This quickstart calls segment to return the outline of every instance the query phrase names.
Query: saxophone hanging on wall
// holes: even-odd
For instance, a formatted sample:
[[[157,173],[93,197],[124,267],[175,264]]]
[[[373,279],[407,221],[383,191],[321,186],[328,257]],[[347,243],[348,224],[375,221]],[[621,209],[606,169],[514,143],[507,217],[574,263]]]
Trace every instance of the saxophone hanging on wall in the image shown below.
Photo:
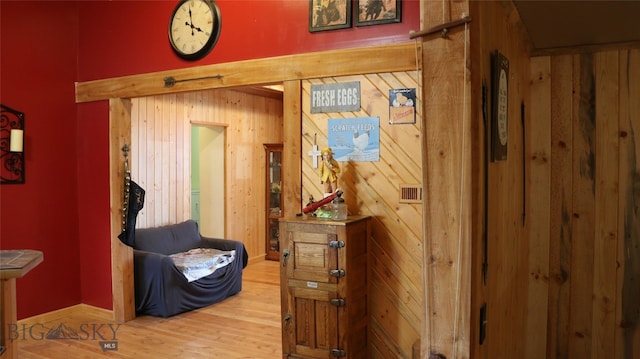
[[[135,182],[131,180],[131,176],[128,159],[129,146],[125,144],[122,149],[125,157],[124,166],[123,208],[122,223],[122,233],[117,237],[126,245],[133,247],[135,246],[135,230],[137,215],[139,211],[143,208],[145,192],[144,189]]]

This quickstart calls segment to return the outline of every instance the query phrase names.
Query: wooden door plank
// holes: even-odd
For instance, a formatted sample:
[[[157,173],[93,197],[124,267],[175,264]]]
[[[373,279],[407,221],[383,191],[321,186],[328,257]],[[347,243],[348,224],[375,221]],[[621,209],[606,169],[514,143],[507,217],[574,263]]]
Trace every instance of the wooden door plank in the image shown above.
[[[591,337],[593,281],[584,279],[593,277],[594,238],[595,234],[595,161],[595,114],[592,107],[595,102],[595,84],[592,54],[574,55],[574,65],[573,69],[575,92],[573,103],[574,112],[573,125],[573,152],[572,171],[573,183],[571,192],[573,207],[571,214],[572,242],[571,263],[570,275],[572,280],[570,285],[571,299],[569,330],[568,357],[573,358],[589,358],[591,354]]]
[[[591,325],[592,330],[591,359],[609,357],[614,351],[615,319],[616,276],[617,272],[618,219],[619,131],[618,126],[619,110],[618,51],[598,53],[594,59],[596,100],[595,105],[596,126],[595,153],[596,162],[595,175],[595,229],[593,266],[593,296],[592,309],[593,317]]]
[[[550,212],[536,209],[550,208],[551,203],[551,99],[552,95],[551,80],[551,61],[549,57],[539,57],[531,60],[531,95],[530,112],[525,123],[527,148],[525,148],[526,182],[526,214],[525,231],[529,239],[529,282],[527,336],[526,358],[531,359],[543,358],[546,356],[547,336],[540,333],[547,333],[548,316],[549,286]]]
[[[617,261],[620,265],[617,275],[616,309],[615,358],[640,358],[640,325],[638,321],[638,303],[640,303],[640,290],[638,283],[640,276],[640,210],[640,143],[640,49],[620,51],[620,57],[619,76],[620,80],[620,157],[619,177],[620,183],[618,201],[619,206],[618,227],[618,240]]]
[[[556,199],[550,203],[550,217],[549,272],[550,278],[549,287],[548,334],[547,358],[554,358],[567,352],[570,296],[570,263],[572,246],[571,217],[572,213],[571,202],[572,181],[571,162],[571,149],[573,148],[572,123],[573,112],[572,103],[573,60],[571,56],[566,55],[551,58],[551,115],[551,171],[553,175],[551,183],[551,198]]]

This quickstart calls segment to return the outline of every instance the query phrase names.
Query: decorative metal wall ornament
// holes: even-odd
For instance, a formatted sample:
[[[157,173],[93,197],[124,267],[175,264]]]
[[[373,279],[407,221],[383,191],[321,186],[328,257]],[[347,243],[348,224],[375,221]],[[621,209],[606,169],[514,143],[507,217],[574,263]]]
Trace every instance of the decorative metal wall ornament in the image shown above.
[[[22,138],[25,122],[24,113],[21,112],[4,105],[0,105],[0,184],[21,184],[25,183],[25,172],[24,149],[22,143]],[[15,145],[11,146],[12,131],[20,135],[18,138],[20,142],[18,151]],[[14,136],[14,141],[16,140],[16,136]]]
[[[509,59],[496,49],[491,58],[491,72],[492,80],[491,85],[492,113],[491,124],[492,134],[491,138],[492,148],[492,161],[502,161],[507,159],[508,125],[508,105]]]

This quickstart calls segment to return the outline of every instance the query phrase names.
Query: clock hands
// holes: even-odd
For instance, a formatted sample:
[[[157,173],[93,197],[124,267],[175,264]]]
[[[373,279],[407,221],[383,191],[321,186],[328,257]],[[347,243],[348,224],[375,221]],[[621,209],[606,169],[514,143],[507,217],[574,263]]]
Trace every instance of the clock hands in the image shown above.
[[[203,30],[201,28],[194,25],[193,24],[191,8],[189,8],[189,21],[187,21],[186,20],[185,25],[190,27],[191,29],[191,35],[193,36],[195,35],[194,30],[195,30],[198,32],[203,32]]]
[[[185,22],[185,25],[190,27],[192,30],[192,35],[194,35],[194,30],[196,30],[198,32],[203,32],[203,30],[199,27],[193,26],[195,25],[188,23],[190,22]]]

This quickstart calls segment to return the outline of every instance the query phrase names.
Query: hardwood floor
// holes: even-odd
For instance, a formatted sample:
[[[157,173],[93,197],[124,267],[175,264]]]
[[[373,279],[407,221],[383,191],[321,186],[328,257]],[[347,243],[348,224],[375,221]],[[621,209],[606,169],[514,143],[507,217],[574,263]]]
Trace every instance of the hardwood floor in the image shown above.
[[[169,318],[142,316],[119,326],[112,321],[110,312],[82,305],[18,321],[17,330],[11,334],[18,339],[18,358],[23,359],[69,359],[106,357],[115,358],[178,358],[273,359],[282,357],[281,338],[279,275],[279,262],[263,261],[248,265],[243,274],[243,290],[237,295],[217,304]],[[50,330],[62,329],[56,339],[49,339]]]

